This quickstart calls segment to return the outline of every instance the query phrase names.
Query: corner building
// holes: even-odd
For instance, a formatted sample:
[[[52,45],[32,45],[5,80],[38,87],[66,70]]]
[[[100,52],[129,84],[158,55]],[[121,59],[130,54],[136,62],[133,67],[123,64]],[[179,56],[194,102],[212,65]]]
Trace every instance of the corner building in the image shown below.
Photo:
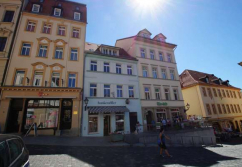
[[[38,134],[49,135],[80,135],[80,123],[82,103],[81,99],[83,87],[83,68],[86,26],[87,22],[86,17],[86,5],[70,1],[56,0],[30,0],[22,13],[19,27],[17,31],[17,35],[13,46],[13,50],[4,85],[2,88],[0,115],[0,120],[2,128],[6,133],[25,133],[33,123],[37,123],[39,129]]]
[[[177,70],[177,65],[175,59],[174,51],[177,46],[173,44],[166,42],[166,38],[163,34],[159,34],[152,38],[151,39],[151,34],[146,28],[134,36],[122,39],[116,40],[116,46],[124,48],[131,56],[138,59],[138,70],[140,90],[142,113],[143,119],[142,123],[145,130],[150,130],[153,119],[156,122],[160,122],[162,118],[169,119],[173,124],[173,118],[180,116],[184,116],[184,103],[181,91],[181,88],[179,80],[179,76]]]

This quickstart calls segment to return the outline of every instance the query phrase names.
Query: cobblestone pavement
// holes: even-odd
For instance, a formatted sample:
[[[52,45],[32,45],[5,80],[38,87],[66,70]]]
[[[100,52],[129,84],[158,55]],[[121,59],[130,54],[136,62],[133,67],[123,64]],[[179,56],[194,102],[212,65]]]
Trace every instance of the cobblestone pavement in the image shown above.
[[[147,167],[170,166],[226,166],[224,167],[233,166],[242,166],[242,144],[235,145],[227,145],[212,147],[200,148],[193,148],[189,147],[185,148],[169,148],[170,153],[174,156],[171,158],[167,157],[163,158],[159,156],[159,147],[86,147],[64,146],[46,146],[26,145],[30,152],[30,162],[31,166],[36,167],[77,167],[82,166],[87,167],[92,166],[99,167],[119,167],[123,166],[128,167],[136,167],[134,166],[142,167],[149,166]]]

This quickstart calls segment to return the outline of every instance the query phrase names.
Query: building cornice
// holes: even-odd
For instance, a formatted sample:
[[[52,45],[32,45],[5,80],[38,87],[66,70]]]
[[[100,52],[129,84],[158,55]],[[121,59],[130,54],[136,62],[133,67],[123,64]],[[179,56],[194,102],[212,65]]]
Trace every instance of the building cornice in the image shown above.
[[[242,90],[240,88],[228,87],[221,85],[210,85],[198,83],[194,84],[188,86],[182,87],[182,90],[188,89],[192,87],[199,86],[211,87],[220,88],[227,89],[236,90],[240,90],[238,91]]]

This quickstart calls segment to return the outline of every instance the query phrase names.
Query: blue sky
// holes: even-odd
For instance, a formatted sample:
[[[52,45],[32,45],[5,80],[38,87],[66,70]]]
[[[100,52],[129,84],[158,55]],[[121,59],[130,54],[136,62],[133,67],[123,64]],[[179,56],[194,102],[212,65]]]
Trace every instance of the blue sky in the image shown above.
[[[87,4],[88,14],[88,23],[87,28],[86,41],[101,44],[115,45],[115,41],[118,39],[135,35],[141,30],[146,28],[151,32],[153,36],[159,33],[164,34],[167,38],[167,42],[173,43],[178,45],[175,53],[179,74],[185,69],[189,69],[214,74],[224,80],[230,80],[231,85],[242,88],[242,67],[236,64],[242,60],[242,0],[145,0],[148,2],[157,1],[158,3],[145,8],[140,5],[138,0],[75,0],[78,2]]]

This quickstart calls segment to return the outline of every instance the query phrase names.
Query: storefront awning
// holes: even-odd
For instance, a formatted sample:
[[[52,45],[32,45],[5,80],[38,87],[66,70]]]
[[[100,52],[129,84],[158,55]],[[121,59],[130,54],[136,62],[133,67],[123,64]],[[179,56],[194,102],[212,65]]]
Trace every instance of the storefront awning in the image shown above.
[[[125,106],[97,106],[95,107],[88,107],[88,111],[91,113],[100,113],[98,112],[105,113],[103,112],[107,113],[110,112],[110,113],[125,112],[130,112],[130,110]]]

